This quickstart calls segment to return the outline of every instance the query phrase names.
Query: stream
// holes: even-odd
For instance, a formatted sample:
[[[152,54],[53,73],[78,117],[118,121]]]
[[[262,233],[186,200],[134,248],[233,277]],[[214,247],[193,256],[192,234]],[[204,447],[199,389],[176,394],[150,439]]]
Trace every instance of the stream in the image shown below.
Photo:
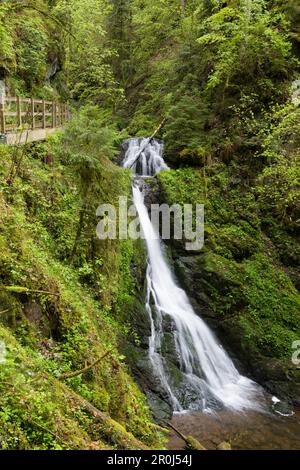
[[[172,423],[183,433],[192,435],[209,449],[214,447],[222,441],[229,441],[234,449],[296,449],[300,447],[300,416],[296,413],[289,412],[273,413],[280,400],[267,394],[262,387],[249,378],[240,374],[231,359],[214,334],[199,315],[194,310],[186,293],[178,284],[164,254],[164,247],[151,222],[144,199],[147,181],[161,171],[167,171],[168,167],[163,159],[163,144],[155,139],[135,138],[127,140],[127,148],[123,162],[123,168],[131,168],[133,173],[132,186],[133,201],[137,211],[144,236],[147,252],[146,292],[145,305],[151,328],[149,339],[148,356],[152,369],[153,381],[158,383],[173,411]],[[172,434],[169,441],[169,449],[181,449],[184,442]]]

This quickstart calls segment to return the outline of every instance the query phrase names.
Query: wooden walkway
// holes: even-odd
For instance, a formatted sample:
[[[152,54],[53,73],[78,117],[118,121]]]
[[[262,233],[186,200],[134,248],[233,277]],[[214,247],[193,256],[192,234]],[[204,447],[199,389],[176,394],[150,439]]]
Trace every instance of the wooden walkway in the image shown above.
[[[62,128],[64,124],[70,117],[69,106],[65,103],[54,101],[39,100],[32,98],[14,97],[6,96],[0,106],[0,143],[5,143],[9,145],[16,145],[34,141],[43,140],[58,129]]]

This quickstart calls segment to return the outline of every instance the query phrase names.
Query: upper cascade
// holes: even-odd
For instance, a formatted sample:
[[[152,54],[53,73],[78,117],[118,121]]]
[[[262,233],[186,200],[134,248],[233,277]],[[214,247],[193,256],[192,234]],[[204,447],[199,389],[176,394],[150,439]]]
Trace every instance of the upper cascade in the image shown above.
[[[127,147],[122,165],[125,168],[132,168],[132,170],[135,174],[145,176],[153,176],[162,170],[169,169],[163,158],[163,143],[153,138],[132,138],[126,140],[124,143]]]

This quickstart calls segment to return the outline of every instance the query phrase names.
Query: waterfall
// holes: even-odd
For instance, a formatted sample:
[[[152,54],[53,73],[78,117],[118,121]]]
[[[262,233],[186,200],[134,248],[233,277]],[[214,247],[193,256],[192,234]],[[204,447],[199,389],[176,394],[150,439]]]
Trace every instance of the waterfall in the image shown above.
[[[163,388],[174,411],[182,411],[188,409],[200,409],[207,410],[216,408],[225,407],[235,410],[259,409],[262,392],[258,385],[251,380],[239,374],[232,361],[215,336],[202,319],[195,312],[184,290],[179,287],[164,256],[162,242],[158,238],[152,225],[144,201],[143,187],[141,188],[140,179],[136,175],[153,176],[160,171],[169,169],[163,159],[163,144],[155,140],[141,139],[133,139],[127,141],[127,149],[122,166],[132,169],[135,175],[132,183],[133,199],[138,213],[146,244],[148,257],[148,263],[146,276],[147,284],[147,293],[145,301],[145,306],[149,316],[151,328],[151,335],[149,339],[149,356],[152,366],[154,375]],[[166,333],[170,334],[170,330],[175,348],[177,365],[180,372],[179,384],[173,383],[171,363],[163,355],[163,343]]]

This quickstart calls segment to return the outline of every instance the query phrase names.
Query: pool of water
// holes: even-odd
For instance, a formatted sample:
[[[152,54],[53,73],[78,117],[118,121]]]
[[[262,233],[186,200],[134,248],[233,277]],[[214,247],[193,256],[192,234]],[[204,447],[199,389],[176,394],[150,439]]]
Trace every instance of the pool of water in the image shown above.
[[[188,412],[180,414],[175,414],[172,419],[172,424],[185,435],[191,435],[197,439],[208,449],[216,449],[217,445],[224,441],[229,442],[233,450],[300,450],[300,411],[295,411],[293,415],[288,417],[281,416],[273,413],[263,413],[254,411],[250,411],[243,413],[234,413],[228,410],[224,410],[217,413],[197,412]],[[184,442],[173,431],[169,438],[168,449],[173,450],[179,450],[184,448]]]

